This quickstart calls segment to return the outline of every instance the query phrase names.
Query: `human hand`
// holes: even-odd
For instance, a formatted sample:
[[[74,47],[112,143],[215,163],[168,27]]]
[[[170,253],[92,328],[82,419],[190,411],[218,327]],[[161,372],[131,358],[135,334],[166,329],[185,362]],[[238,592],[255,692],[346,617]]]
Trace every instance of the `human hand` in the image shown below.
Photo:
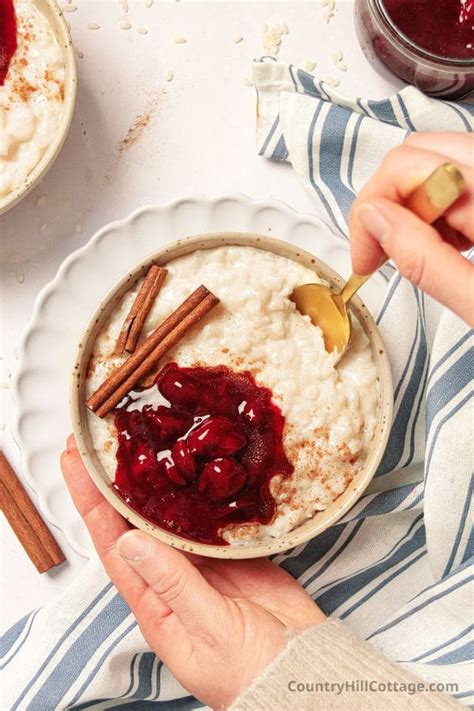
[[[61,458],[61,467],[75,505],[87,526],[99,556],[109,576],[131,609],[149,646],[171,670],[181,684],[195,696],[215,709],[225,709],[284,648],[292,631],[297,632],[324,621],[325,617],[311,598],[291,576],[268,560],[220,560],[184,554],[137,530],[131,530],[128,524],[101,495],[85,470],[73,437],[70,436]]]
[[[474,327],[474,265],[458,253],[471,247],[474,241],[474,135],[457,133],[414,133],[400,146],[388,152],[380,167],[359,193],[353,205],[349,220],[353,272],[364,275],[376,270],[386,256],[393,259],[401,274],[456,313],[470,325]],[[444,216],[430,227],[404,207],[403,202],[412,191],[422,183],[435,168],[448,161],[453,163],[461,170],[466,182],[466,191],[446,212]]]

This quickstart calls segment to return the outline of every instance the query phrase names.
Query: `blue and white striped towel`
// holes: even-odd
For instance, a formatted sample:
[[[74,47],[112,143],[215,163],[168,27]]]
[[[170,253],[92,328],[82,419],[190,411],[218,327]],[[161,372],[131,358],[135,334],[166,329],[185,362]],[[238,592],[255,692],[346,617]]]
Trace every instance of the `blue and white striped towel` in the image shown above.
[[[395,388],[394,422],[389,444],[376,476],[361,500],[343,520],[317,538],[275,559],[301,582],[325,612],[341,618],[393,660],[427,682],[437,682],[466,704],[474,702],[470,661],[472,649],[471,529],[472,459],[470,452],[473,420],[471,379],[472,355],[471,333],[459,319],[440,310],[392,270],[385,300],[377,319],[391,359]],[[92,561],[67,595],[22,619],[2,638],[1,654],[5,677],[2,707],[9,710],[104,709],[142,709],[146,706],[182,710],[200,707],[200,703],[187,695],[145,643],[126,605],[106,578],[97,561]],[[258,146],[261,156],[291,161],[302,182],[316,198],[320,211],[344,237],[347,233],[346,217],[355,194],[379,163],[383,154],[413,130],[473,130],[473,110],[466,106],[430,101],[412,87],[385,101],[348,100],[303,71],[276,63],[256,63],[254,68],[259,100]]]

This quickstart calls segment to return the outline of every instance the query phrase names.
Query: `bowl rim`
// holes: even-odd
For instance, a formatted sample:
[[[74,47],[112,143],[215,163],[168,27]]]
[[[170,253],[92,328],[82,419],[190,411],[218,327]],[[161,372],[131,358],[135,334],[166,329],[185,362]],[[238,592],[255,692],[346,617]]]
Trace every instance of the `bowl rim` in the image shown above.
[[[56,159],[67,137],[73,116],[77,92],[77,67],[72,38],[62,11],[55,0],[32,0],[33,3],[46,18],[55,37],[61,49],[65,68],[63,113],[60,125],[47,149],[33,170],[29,173],[24,182],[0,199],[0,215],[13,207],[38,185]]]
[[[280,537],[268,541],[242,545],[211,545],[190,540],[171,533],[152,523],[126,504],[113,489],[93,447],[87,423],[88,410],[84,403],[85,375],[93,343],[106,318],[125,293],[147,270],[152,262],[161,264],[199,249],[210,249],[224,245],[249,246],[278,254],[308,266],[333,286],[340,288],[346,281],[325,263],[309,252],[283,240],[247,232],[214,232],[190,236],[171,242],[138,262],[104,295],[84,330],[75,355],[71,377],[69,403],[73,432],[81,458],[90,476],[106,500],[131,524],[177,549],[209,557],[225,559],[240,559],[261,557],[281,553],[310,540],[341,519],[358,500],[372,479],[383,455],[391,427],[393,404],[393,384],[388,356],[378,328],[371,314],[357,295],[351,300],[351,306],[369,338],[378,372],[379,392],[376,429],[371,447],[361,470],[341,495],[325,510],[319,512],[296,528]]]

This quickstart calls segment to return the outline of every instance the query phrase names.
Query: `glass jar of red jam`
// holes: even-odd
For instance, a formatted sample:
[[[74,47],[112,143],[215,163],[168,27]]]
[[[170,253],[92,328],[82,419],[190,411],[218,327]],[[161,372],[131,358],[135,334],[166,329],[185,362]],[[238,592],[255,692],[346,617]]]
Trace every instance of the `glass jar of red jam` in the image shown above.
[[[402,79],[430,95],[447,98],[458,98],[468,95],[474,88],[474,0],[355,0],[355,21],[357,34],[363,51],[376,68],[381,69],[381,63]]]

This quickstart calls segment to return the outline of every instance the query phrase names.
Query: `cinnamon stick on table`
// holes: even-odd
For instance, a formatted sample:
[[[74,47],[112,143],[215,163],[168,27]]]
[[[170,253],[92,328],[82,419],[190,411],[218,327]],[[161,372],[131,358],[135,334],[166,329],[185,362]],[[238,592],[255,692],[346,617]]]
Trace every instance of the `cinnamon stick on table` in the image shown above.
[[[220,301],[204,286],[200,286],[154,331],[149,335],[132,355],[120,367],[116,369],[100,387],[86,402],[86,406],[101,417],[107,415],[136,384],[154,367],[167,351],[171,349],[185,334],[189,329],[200,321]]]
[[[26,552],[40,573],[42,573],[63,562],[65,558],[62,552],[8,461],[2,452],[0,452],[0,507]]]
[[[125,349],[129,354],[135,350],[147,317],[159,292],[167,274],[167,269],[153,264],[147,273],[128,314],[125,320],[114,351],[115,355],[122,355]]]

